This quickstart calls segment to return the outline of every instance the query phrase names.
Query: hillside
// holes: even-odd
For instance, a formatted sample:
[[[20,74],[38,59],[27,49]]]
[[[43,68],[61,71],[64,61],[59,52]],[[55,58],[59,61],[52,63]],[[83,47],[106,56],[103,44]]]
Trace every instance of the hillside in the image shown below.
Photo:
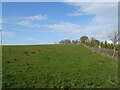
[[[100,88],[117,88],[118,78],[118,63],[117,61],[105,56],[103,56],[100,54],[92,51],[81,45],[76,45],[72,44],[74,45],[46,45],[16,46],[3,46],[3,88],[11,88],[15,87],[20,88],[67,88],[93,88],[91,87]]]

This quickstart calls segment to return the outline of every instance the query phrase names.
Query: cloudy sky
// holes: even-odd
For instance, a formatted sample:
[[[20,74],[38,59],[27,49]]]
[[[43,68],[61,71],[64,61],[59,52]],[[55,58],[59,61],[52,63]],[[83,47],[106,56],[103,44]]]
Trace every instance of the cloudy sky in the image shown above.
[[[63,39],[79,39],[81,36],[86,35],[91,38],[93,37],[97,39],[102,41],[106,40],[110,40],[105,36],[111,32],[117,29],[118,9],[118,3],[116,2],[15,2],[3,2],[2,5],[2,20],[0,18],[0,24],[2,21],[3,36],[3,44],[10,45],[15,45],[34,44],[53,44]]]

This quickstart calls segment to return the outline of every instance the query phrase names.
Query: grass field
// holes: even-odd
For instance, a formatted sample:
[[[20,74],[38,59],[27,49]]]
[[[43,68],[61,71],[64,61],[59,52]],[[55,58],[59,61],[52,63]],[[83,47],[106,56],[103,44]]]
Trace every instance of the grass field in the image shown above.
[[[14,87],[21,88],[117,88],[118,86],[118,63],[117,61],[105,56],[103,56],[98,53],[92,51],[88,49],[81,45],[35,45],[31,46],[3,46],[3,88],[16,88]]]

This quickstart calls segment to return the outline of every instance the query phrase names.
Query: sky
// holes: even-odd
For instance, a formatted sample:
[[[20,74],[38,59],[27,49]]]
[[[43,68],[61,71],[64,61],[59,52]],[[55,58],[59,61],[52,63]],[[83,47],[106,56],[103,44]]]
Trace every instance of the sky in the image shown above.
[[[3,2],[119,2],[119,0],[0,0]]]
[[[101,41],[110,40],[107,38],[107,34],[117,29],[118,11],[117,12],[118,7],[118,3],[116,2],[3,2],[2,5],[2,21],[0,18],[0,23],[2,23],[2,28],[0,25],[0,29],[1,27],[3,31],[2,35],[3,37],[3,45],[22,45],[43,44],[55,44],[59,42],[60,40],[67,39],[73,40],[74,39],[79,39],[81,36],[86,35],[90,38],[94,37],[95,38]]]

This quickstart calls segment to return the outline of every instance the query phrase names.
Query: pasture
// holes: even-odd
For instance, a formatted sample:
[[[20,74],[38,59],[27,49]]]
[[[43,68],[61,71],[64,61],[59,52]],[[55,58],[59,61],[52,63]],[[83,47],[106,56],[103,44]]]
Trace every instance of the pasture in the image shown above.
[[[72,44],[70,45],[41,45],[11,46],[3,46],[2,52],[3,56],[2,58],[3,72],[3,88],[117,88],[118,86],[118,61],[102,55],[98,53],[92,51],[81,45],[77,44],[77,45]]]

